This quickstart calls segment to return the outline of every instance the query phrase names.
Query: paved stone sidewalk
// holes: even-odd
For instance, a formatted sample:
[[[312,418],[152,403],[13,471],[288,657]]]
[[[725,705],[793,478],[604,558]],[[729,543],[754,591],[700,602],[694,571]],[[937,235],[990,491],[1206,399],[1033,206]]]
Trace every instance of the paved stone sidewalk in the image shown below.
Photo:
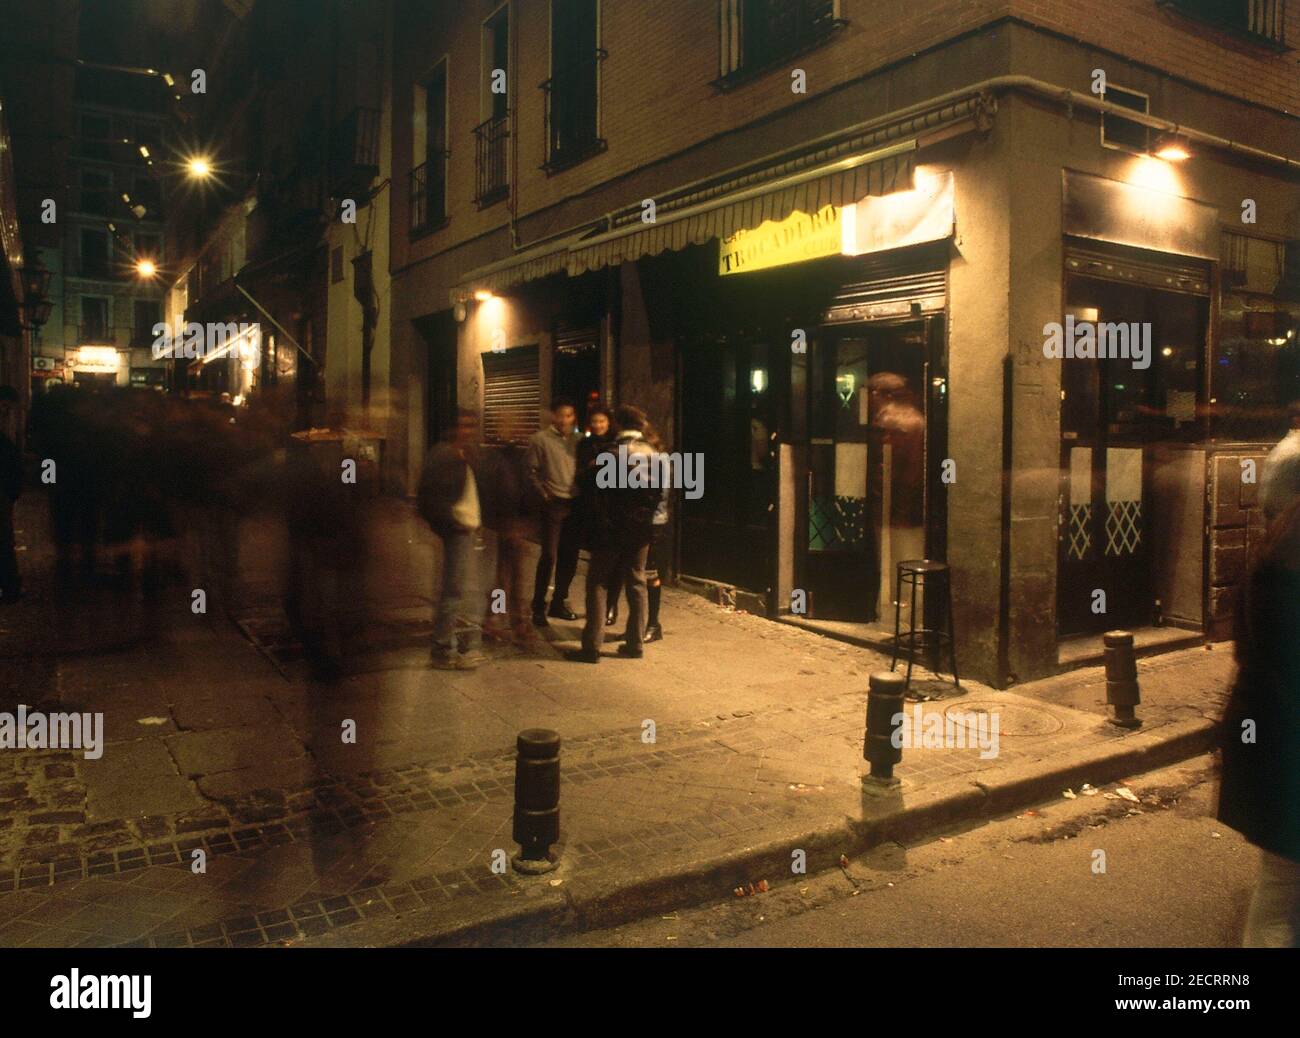
[[[310,942],[357,944],[416,940],[496,919],[498,937],[520,913],[619,900],[631,911],[638,887],[665,885],[768,845],[788,855],[806,833],[835,833],[929,805],[963,787],[976,793],[1000,776],[1031,774],[1056,761],[1141,747],[1216,715],[1232,666],[1226,653],[1193,650],[1141,662],[1147,725],[1136,734],[1115,729],[1098,716],[1100,672],[1080,671],[1008,694],[967,683],[965,696],[925,703],[924,711],[997,711],[1001,722],[1000,755],[983,761],[976,749],[905,750],[899,789],[882,794],[863,791],[861,748],[867,674],[888,662],[867,651],[668,591],[664,609],[665,641],[649,646],[643,662],[609,658],[597,667],[566,663],[550,647],[535,655],[506,654],[472,674],[428,670],[424,637],[433,539],[387,505],[379,527],[389,555],[365,592],[409,637],[383,638],[335,685],[314,685],[289,658],[278,662],[225,620],[167,607],[150,637],[109,638],[98,652],[91,636],[127,622],[93,596],[79,604],[80,651],[62,654],[47,640],[21,637],[22,626],[49,622],[48,602],[39,592],[0,621],[5,703],[105,712],[108,743],[100,761],[66,751],[0,751],[0,945],[251,945]],[[553,727],[563,735],[562,868],[539,880],[492,873],[493,851],[514,852],[510,834],[514,734],[533,726]],[[732,879],[724,867],[701,888],[727,897]],[[577,625],[556,624],[548,634],[559,643],[577,637]],[[355,745],[340,737],[345,720],[357,724]],[[204,852],[206,873],[193,873],[194,851]],[[657,727],[653,744],[641,739],[647,719]],[[265,611],[274,594],[251,595]]]

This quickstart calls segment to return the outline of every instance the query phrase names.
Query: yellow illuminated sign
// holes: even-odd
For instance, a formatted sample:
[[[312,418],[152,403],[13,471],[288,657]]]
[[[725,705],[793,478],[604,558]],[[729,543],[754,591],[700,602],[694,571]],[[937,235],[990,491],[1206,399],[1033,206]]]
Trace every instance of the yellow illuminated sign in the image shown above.
[[[720,240],[719,273],[724,276],[840,254],[842,244],[841,209],[828,204],[813,215],[797,211],[782,221],[766,221],[757,228],[741,231]]]

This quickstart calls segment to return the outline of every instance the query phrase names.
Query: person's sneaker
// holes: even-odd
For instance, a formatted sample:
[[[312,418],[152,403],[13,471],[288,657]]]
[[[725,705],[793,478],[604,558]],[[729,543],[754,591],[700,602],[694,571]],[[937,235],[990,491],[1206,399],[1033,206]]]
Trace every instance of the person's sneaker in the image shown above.
[[[571,610],[566,602],[562,602],[558,604],[553,603],[547,614],[550,617],[568,621],[573,621],[578,619],[578,615]]]
[[[628,658],[638,659],[643,657],[643,651],[640,649],[634,649],[630,646],[626,644],[619,646],[617,651],[619,655]]]
[[[434,669],[451,671],[471,669],[462,663],[463,656],[457,652],[448,652],[435,649],[431,655],[431,665]]]
[[[608,609],[606,616],[606,626],[612,626],[616,624],[618,620],[618,609],[616,606]]]
[[[564,651],[564,658],[570,661],[594,664],[599,662],[600,656],[598,652],[591,652],[585,649],[572,649]]]
[[[550,625],[544,612],[539,610],[534,610],[532,614],[532,622],[534,626],[541,627],[546,627]]]
[[[662,640],[664,636],[660,624],[653,624],[647,626],[643,642],[648,643]]]

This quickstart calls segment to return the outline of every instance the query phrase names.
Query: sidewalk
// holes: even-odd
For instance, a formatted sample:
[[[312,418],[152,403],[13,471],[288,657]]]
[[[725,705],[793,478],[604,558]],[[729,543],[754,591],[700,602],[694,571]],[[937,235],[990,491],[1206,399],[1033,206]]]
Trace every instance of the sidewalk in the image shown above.
[[[967,682],[962,696],[923,703],[923,711],[998,712],[1000,755],[983,761],[977,749],[905,749],[897,789],[881,794],[863,787],[862,735],[867,675],[889,663],[875,653],[665,590],[662,641],[649,646],[642,662],[609,657],[595,667],[564,662],[555,647],[576,642],[579,624],[554,623],[539,655],[503,654],[474,673],[445,673],[426,666],[434,540],[399,502],[381,507],[377,566],[358,594],[382,622],[355,671],[331,687],[312,684],[289,642],[277,639],[274,582],[254,586],[236,612],[261,649],[225,618],[190,615],[185,589],[174,590],[154,635],[93,644],[93,636],[124,625],[109,603],[89,601],[62,613],[33,576],[31,599],[0,613],[1,708],[104,711],[108,745],[98,761],[74,751],[0,751],[0,946],[464,943],[517,941],[722,896],[748,881],[789,882],[793,850],[805,850],[810,874],[885,839],[907,839],[945,825],[1005,812],[1087,782],[1100,784],[1203,751],[1232,673],[1228,651],[1194,649],[1139,662],[1145,727],[1129,733],[1104,722],[1104,676],[1094,668],[1001,692]],[[512,855],[513,736],[526,727],[552,727],[562,734],[561,868],[537,879],[492,873],[493,850]],[[39,515],[28,501],[20,522],[32,547],[20,557],[30,573],[40,572]],[[270,557],[270,548],[252,531],[245,541],[252,559]],[[206,854],[206,874],[190,871],[195,849]],[[356,722],[356,743],[342,741],[346,721]],[[655,742],[643,742],[646,721],[654,721]]]

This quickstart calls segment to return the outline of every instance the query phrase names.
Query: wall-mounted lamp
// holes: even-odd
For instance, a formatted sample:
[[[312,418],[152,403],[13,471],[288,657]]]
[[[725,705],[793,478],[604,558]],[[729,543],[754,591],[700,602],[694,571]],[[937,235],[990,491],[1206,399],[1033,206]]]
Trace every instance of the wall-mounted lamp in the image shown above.
[[[1190,140],[1184,135],[1172,133],[1164,133],[1157,136],[1151,153],[1156,157],[1166,161],[1175,162],[1187,161],[1192,155]]]

